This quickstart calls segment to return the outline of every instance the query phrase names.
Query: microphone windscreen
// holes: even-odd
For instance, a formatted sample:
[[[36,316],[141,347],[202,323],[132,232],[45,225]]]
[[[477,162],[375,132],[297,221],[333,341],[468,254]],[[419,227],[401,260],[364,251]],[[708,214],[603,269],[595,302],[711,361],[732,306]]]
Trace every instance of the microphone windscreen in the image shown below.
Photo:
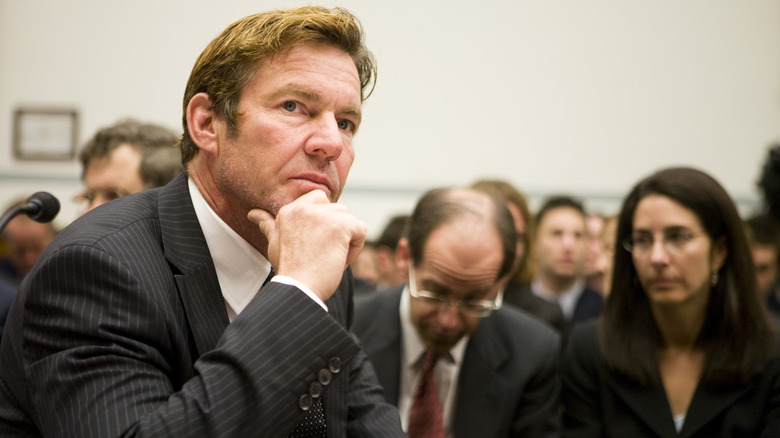
[[[54,219],[59,212],[60,208],[60,203],[56,197],[47,192],[37,192],[28,199],[25,211],[32,220],[43,223],[49,222]]]

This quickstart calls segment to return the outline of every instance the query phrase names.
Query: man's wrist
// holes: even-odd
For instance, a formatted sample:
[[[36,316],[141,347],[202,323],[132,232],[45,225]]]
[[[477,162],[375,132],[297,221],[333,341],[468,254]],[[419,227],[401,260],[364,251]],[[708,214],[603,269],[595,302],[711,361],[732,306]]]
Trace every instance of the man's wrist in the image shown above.
[[[304,285],[300,282],[290,277],[282,275],[276,275],[269,281],[285,284],[296,287],[302,291],[323,308],[328,313],[328,308],[326,304],[310,289]]]

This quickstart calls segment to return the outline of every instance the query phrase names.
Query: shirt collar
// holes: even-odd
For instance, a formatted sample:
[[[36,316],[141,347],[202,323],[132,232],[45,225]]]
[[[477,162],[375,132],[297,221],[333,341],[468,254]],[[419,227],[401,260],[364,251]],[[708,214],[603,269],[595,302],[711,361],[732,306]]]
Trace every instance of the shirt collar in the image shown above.
[[[532,281],[531,289],[536,295],[551,301],[558,302],[566,319],[570,319],[573,315],[577,302],[584,291],[586,284],[585,280],[581,278],[576,280],[570,288],[564,291],[557,293],[545,287],[541,280],[537,278]]]
[[[231,228],[217,215],[203,197],[193,180],[189,177],[188,186],[196,215],[203,231],[216,271],[223,297],[230,311],[237,315],[244,309],[259,290],[270,272],[271,266],[267,259]]]

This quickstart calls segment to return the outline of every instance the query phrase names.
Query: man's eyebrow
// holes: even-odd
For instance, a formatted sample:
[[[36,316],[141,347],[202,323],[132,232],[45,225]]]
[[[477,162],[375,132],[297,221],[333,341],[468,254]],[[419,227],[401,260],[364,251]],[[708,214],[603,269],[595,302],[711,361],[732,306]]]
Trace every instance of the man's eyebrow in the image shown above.
[[[288,85],[276,91],[269,96],[270,100],[276,100],[286,96],[292,96],[311,101],[318,102],[322,100],[321,94],[306,87],[294,84],[288,84]],[[362,119],[362,112],[360,107],[348,107],[341,111],[341,113],[351,116],[357,119],[356,124],[359,125]]]
[[[313,101],[319,102],[322,98],[320,94],[308,88],[294,84],[289,84],[284,87],[273,92],[269,97],[272,101],[283,97],[284,96],[294,96]]]

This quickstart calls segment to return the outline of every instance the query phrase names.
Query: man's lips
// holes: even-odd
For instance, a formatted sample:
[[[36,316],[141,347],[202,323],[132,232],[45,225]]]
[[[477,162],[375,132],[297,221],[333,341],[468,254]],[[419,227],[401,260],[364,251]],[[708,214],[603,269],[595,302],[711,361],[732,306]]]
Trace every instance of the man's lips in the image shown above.
[[[308,185],[317,186],[313,188],[317,188],[325,191],[329,195],[333,193],[333,189],[332,185],[330,181],[326,176],[315,174],[303,174],[301,175],[297,175],[291,179],[304,183]]]

